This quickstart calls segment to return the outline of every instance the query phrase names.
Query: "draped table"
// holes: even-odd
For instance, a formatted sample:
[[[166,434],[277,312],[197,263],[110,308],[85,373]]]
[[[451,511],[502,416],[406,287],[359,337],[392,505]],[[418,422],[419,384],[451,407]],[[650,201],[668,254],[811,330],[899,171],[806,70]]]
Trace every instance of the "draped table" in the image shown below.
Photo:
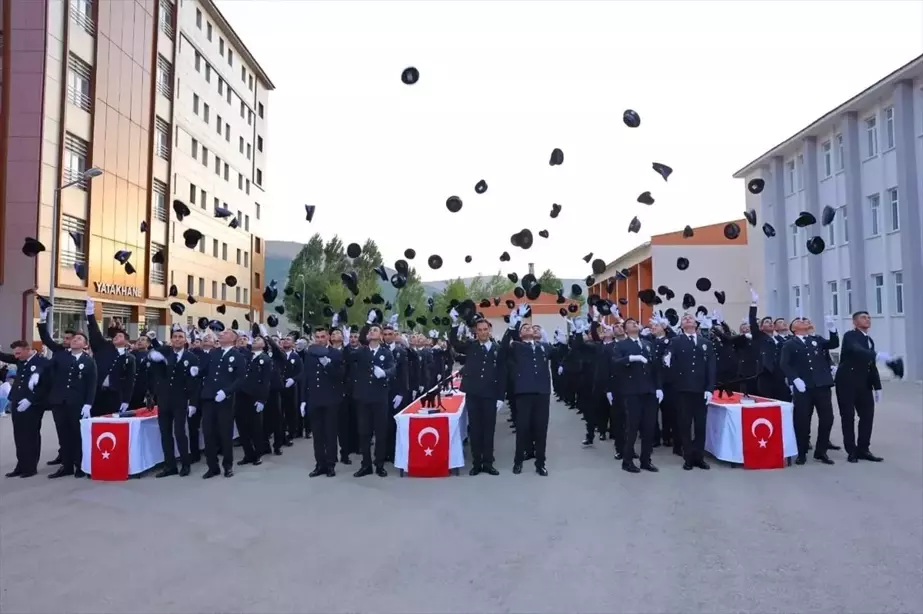
[[[446,477],[451,474],[458,475],[458,469],[465,465],[463,442],[467,435],[467,417],[465,409],[465,393],[449,391],[436,400],[434,408],[424,408],[420,397],[394,416],[396,427],[394,466],[400,470],[401,476],[408,475],[416,477]]]
[[[787,402],[756,396],[747,399],[740,393],[720,396],[717,390],[707,408],[705,449],[716,458],[729,463],[740,464],[749,469],[765,469],[784,468],[787,459],[797,455],[797,444],[795,436],[793,417],[793,405]]]

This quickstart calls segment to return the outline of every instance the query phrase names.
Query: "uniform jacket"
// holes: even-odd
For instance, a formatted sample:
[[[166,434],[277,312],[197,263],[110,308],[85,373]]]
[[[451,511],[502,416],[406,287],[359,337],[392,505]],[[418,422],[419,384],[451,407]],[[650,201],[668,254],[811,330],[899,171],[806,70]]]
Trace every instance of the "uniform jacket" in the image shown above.
[[[717,371],[716,366],[716,355],[714,345],[711,340],[697,333],[694,342],[684,333],[679,333],[674,337],[670,339],[670,346],[671,364],[669,368],[669,377],[676,391],[695,393],[713,392],[716,386]]]
[[[837,386],[850,386],[862,389],[882,390],[880,375],[876,363],[877,354],[874,341],[870,336],[858,330],[850,330],[843,335],[838,368],[836,373],[835,382]]]
[[[469,395],[496,400],[502,400],[505,396],[507,380],[507,359],[505,350],[497,340],[491,339],[488,346],[476,340],[458,341],[456,337],[456,347],[458,352],[465,355],[465,364],[462,370],[461,390]],[[453,327],[450,331],[450,341],[455,330]]]
[[[396,370],[394,358],[389,349],[383,344],[373,351],[368,345],[361,346],[348,354],[349,368],[354,379],[353,398],[357,401],[365,403],[389,403],[390,378],[394,377]],[[385,373],[385,377],[379,379],[374,376],[374,366],[380,367]]]
[[[17,364],[17,370],[16,377],[12,383],[8,398],[11,411],[16,411],[16,407],[21,400],[26,399],[31,403],[31,409],[44,403],[51,385],[51,361],[36,353],[26,361],[17,361],[14,355],[0,352],[0,361],[12,364]],[[29,381],[33,375],[39,375],[38,385],[31,391],[28,386]]]
[[[200,363],[200,374],[202,378],[202,385],[201,398],[205,401],[213,401],[219,390],[223,391],[227,399],[221,405],[230,405],[228,402],[239,389],[247,370],[246,357],[236,348],[229,348],[226,353],[219,347],[211,350],[208,354],[206,360]]]
[[[519,340],[519,325],[514,328],[508,328],[503,337],[502,343],[509,357],[510,365],[511,386],[513,394],[550,394],[551,384],[549,365],[550,364],[552,345],[540,342],[523,342]]]
[[[618,382],[618,390],[624,395],[638,395],[653,394],[658,390],[662,390],[661,370],[655,346],[648,340],[641,338],[636,342],[627,338],[616,343],[610,358],[612,369],[618,374],[614,380]],[[640,355],[647,359],[647,364],[629,361],[631,355]]]
[[[87,326],[90,345],[97,367],[97,385],[100,390],[108,390],[116,393],[120,403],[130,403],[134,389],[136,370],[135,358],[130,351],[126,350],[121,352],[112,343],[104,338],[93,315],[87,315]]]
[[[158,350],[164,357],[164,361],[157,362],[149,361],[148,370],[149,381],[160,408],[183,409],[189,406],[198,406],[203,372],[198,355],[194,352],[185,349],[180,357],[171,347],[162,347]]]
[[[94,404],[97,388],[97,367],[95,361],[85,352],[81,352],[76,358],[70,351],[66,351],[56,355],[53,363],[51,388],[49,394],[49,405],[56,406],[80,407]]]
[[[825,351],[839,347],[839,339],[837,333],[831,333],[830,340],[817,336],[806,336],[802,338],[792,335],[785,343],[782,349],[780,365],[782,370],[790,384],[799,378],[803,380],[807,389],[833,386],[834,381]]]
[[[310,345],[306,350],[303,368],[302,389],[301,397],[309,410],[321,407],[337,407],[344,401],[346,385],[346,367],[344,350],[337,349],[329,346]],[[330,362],[324,365],[321,358],[328,358]]]

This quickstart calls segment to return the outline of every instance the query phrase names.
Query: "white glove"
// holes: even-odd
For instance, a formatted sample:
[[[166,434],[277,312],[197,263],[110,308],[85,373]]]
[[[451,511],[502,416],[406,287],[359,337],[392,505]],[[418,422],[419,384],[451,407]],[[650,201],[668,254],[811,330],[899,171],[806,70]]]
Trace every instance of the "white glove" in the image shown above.
[[[331,322],[331,327],[335,329],[338,325],[339,319],[339,314],[338,312],[333,315]]]
[[[121,403],[119,409],[119,413],[122,413],[128,410],[129,404],[127,403]]]
[[[890,360],[891,358],[889,354],[885,352],[878,352],[876,355],[876,361],[879,362],[886,362]]]
[[[188,414],[189,419],[190,418],[194,416],[197,410],[195,406],[188,406],[187,410]]]
[[[527,313],[529,308],[529,306],[527,303],[523,303],[519,305],[518,309],[518,313],[520,317],[524,317]]]
[[[165,358],[162,353],[156,350],[150,350],[147,355],[148,359],[153,362],[164,362]]]
[[[642,364],[647,364],[648,362],[647,358],[642,355],[632,355],[630,356],[629,357],[629,362],[639,362]]]
[[[389,318],[389,324],[396,328],[398,325],[398,318],[399,318],[398,314],[394,313]]]
[[[393,403],[393,409],[397,409],[401,404],[404,398],[400,395],[396,395],[394,398]]]
[[[831,367],[831,376],[835,378],[838,368],[838,367],[834,365],[832,366]]]
[[[47,321],[48,313],[48,309],[40,310],[40,314],[39,323],[44,325]]]
[[[758,303],[759,298],[757,294],[754,289],[750,286],[749,290],[751,298],[751,303],[754,304],[754,305]]]
[[[496,404],[496,410],[498,413],[503,409],[504,405],[504,401],[502,400],[498,400]]]
[[[827,315],[824,319],[828,332],[836,332],[837,328],[836,326],[836,322],[833,316]]]
[[[257,413],[261,413],[262,412],[264,408],[264,404],[261,402],[256,401],[254,406]]]
[[[422,394],[424,391],[424,386],[419,386],[418,391],[418,392]]]
[[[640,335],[643,336],[650,336],[651,332],[649,328],[645,327],[645,328],[641,330]]]
[[[704,399],[706,404],[710,403],[711,399],[712,401],[713,394],[714,393],[706,391],[704,394]]]
[[[606,398],[607,398],[609,404],[612,405],[614,401],[613,400],[613,395],[611,392],[607,392],[606,394]]]
[[[345,343],[348,343],[351,335],[351,331],[348,325],[343,325],[342,330],[343,338]]]
[[[717,310],[713,310],[712,313],[712,318],[715,322],[719,324],[723,322],[723,317],[719,311]]]
[[[324,356],[318,359],[318,360],[322,366],[326,367],[331,361],[328,357]]]
[[[87,316],[92,316],[95,312],[95,306],[94,302],[91,298],[87,297],[85,307],[85,312]]]
[[[26,410],[31,406],[31,402],[27,399],[21,399],[17,405],[16,409],[18,412],[22,412]]]
[[[712,328],[712,323],[711,319],[707,317],[703,317],[701,321],[700,322],[700,328],[704,330],[707,330]]]
[[[199,372],[199,368],[196,366],[191,366],[190,369],[190,375],[193,377],[197,377],[197,376]]]
[[[384,370],[377,366],[376,365],[373,369],[373,373],[375,377],[379,379],[384,378],[386,374]]]
[[[803,393],[805,392],[806,388],[805,382],[800,378],[795,378],[792,383],[794,387],[798,392]]]
[[[881,402],[882,395],[882,391],[880,390],[875,390],[874,392],[873,390],[874,401],[876,404]]]
[[[457,311],[454,307],[450,310],[449,315],[450,318],[453,323],[457,322],[458,318],[458,313]]]
[[[670,368],[671,364],[672,357],[671,353],[666,353],[663,357],[663,363],[665,367]]]
[[[215,399],[216,402],[220,403],[224,401],[227,398],[225,393],[223,390],[219,390],[216,394]]]
[[[156,331],[151,330],[146,333],[147,338],[151,340],[152,340],[156,339],[157,335]]]
[[[747,334],[746,332],[744,336],[749,340],[752,340],[752,334],[748,332]]]
[[[85,419],[89,419],[91,415],[91,405],[84,405],[81,409],[81,417]]]
[[[105,388],[109,388],[110,386],[109,376],[107,375],[104,380],[102,384],[102,387]]]
[[[373,309],[368,312],[367,320],[367,324],[372,324],[375,322],[377,315]]]
[[[302,418],[306,417],[305,416],[306,408],[306,404],[307,403],[303,402],[300,405],[300,413]]]
[[[35,386],[39,383],[39,373],[35,373],[30,376],[28,383],[28,390],[33,391]]]
[[[285,382],[285,387],[288,388],[292,387],[295,383],[295,382],[292,378],[288,378]]]
[[[557,370],[557,374],[560,375],[563,373],[563,366],[559,366]]]
[[[659,389],[655,391],[655,395],[659,404],[663,402],[664,395],[662,390]]]

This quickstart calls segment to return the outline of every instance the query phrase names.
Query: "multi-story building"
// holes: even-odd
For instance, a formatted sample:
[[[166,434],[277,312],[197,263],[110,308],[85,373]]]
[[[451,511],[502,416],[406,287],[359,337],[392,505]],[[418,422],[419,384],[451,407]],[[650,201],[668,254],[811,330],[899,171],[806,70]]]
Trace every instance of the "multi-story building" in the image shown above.
[[[921,222],[923,182],[923,56],[919,56],[746,165],[733,176],[743,180],[748,208],[756,209],[761,220],[772,224],[777,233],[775,238],[750,242],[764,266],[763,308],[769,315],[790,317],[801,314],[819,323],[828,314],[839,320],[841,329],[849,329],[851,313],[866,309],[873,317],[873,334],[880,349],[905,356],[906,376],[917,380],[923,376],[923,229]],[[821,236],[827,245],[823,254],[811,255],[805,245],[811,236]],[[819,224],[801,229],[793,223],[802,210],[815,215]],[[828,205],[837,211],[833,223],[822,227],[820,214]],[[766,188],[756,196],[745,187],[754,178],[763,178]]]
[[[97,313],[107,325],[118,317],[133,335],[143,328],[164,327],[174,322],[193,323],[203,316],[245,326],[244,315],[262,319],[263,247],[261,220],[265,199],[268,92],[275,87],[211,0],[39,0],[23,2],[0,0],[2,20],[2,94],[0,105],[0,287],[0,339],[32,338],[37,314],[36,294],[54,298],[54,331],[82,326],[85,296],[98,302]],[[20,251],[26,236],[37,237],[47,249],[33,259]],[[184,245],[183,233],[190,227],[204,234],[193,250]],[[132,275],[113,257],[118,250],[131,251]],[[172,204],[177,200],[187,205],[192,213],[180,222]],[[216,206],[231,211],[239,227],[229,228],[230,218],[215,218]],[[186,306],[182,317],[170,311],[174,300]],[[225,281],[232,274],[239,282],[232,288]],[[170,297],[170,285],[176,285],[178,296]]]

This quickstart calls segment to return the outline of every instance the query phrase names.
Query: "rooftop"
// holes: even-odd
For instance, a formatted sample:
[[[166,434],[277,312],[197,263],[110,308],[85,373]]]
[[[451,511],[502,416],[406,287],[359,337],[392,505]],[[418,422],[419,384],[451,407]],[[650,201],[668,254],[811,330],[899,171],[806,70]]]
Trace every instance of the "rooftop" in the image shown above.
[[[539,295],[538,299],[531,301],[525,298],[519,299],[515,297],[514,293],[511,291],[500,296],[500,305],[497,306],[492,303],[490,307],[477,309],[487,318],[495,318],[510,314],[510,309],[505,306],[506,300],[511,300],[518,305],[523,303],[527,303],[531,306],[533,315],[540,315],[557,314],[561,308],[566,308],[571,304],[579,304],[575,301],[568,299],[565,303],[557,304],[557,294],[553,293],[543,292]]]

